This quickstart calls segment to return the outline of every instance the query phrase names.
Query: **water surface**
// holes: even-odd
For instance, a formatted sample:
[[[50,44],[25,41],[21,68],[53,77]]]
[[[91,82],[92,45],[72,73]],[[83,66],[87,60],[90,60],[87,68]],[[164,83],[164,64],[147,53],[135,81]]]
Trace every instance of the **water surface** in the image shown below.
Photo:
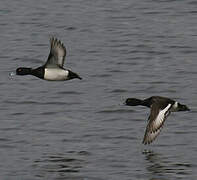
[[[197,75],[196,71],[197,63],[197,28],[196,24],[197,14],[197,3],[193,0],[184,1],[176,0],[170,0],[118,1],[114,0],[108,1],[72,0],[45,1],[35,3],[31,1],[14,1],[9,0],[0,2],[0,54],[1,64],[0,68],[1,102],[0,151],[0,179],[41,180],[45,179],[68,180],[145,180],[149,179],[172,180],[188,179],[193,180],[197,179],[197,147],[196,143],[197,129],[196,117],[197,113],[197,96],[196,89]],[[191,112],[173,113],[167,120],[161,134],[151,146],[145,146],[141,144],[148,116],[150,110],[143,107],[126,107],[122,104],[127,97],[146,98],[153,95],[167,96],[186,104],[191,108]],[[15,70],[17,66],[38,67],[46,61],[49,51],[49,38],[52,36],[60,38],[67,48],[66,67],[80,74],[82,81],[76,80],[65,82],[47,82],[31,76],[20,77],[16,76],[9,77],[9,73]]]

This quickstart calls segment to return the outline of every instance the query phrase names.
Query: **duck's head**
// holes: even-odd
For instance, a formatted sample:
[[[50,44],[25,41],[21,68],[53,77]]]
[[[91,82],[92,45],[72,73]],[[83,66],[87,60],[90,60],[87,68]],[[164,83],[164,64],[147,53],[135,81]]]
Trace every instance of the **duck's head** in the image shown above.
[[[81,80],[82,78],[77,74],[69,70],[67,71],[69,71],[68,76],[69,81],[71,79],[77,78]]]
[[[126,99],[126,100],[124,104],[130,106],[135,106],[143,104],[141,103],[143,102],[139,99],[133,98],[130,98]]]
[[[32,68],[30,68],[20,67],[16,69],[16,75],[26,75],[31,74]]]

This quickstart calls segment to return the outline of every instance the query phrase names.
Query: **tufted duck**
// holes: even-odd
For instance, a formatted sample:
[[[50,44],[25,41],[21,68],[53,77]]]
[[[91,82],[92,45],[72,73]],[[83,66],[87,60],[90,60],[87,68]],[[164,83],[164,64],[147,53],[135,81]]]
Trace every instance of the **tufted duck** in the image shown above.
[[[135,106],[140,105],[145,106],[151,108],[150,115],[148,119],[148,125],[147,125],[143,141],[143,144],[149,144],[153,141],[155,140],[155,139],[159,134],[162,128],[166,118],[170,115],[171,112],[182,111],[189,111],[190,109],[185,105],[183,105],[171,99],[164,97],[157,96],[153,96],[151,97],[143,100],[132,98],[128,98],[125,103],[126,105],[131,106]]]
[[[55,38],[51,38],[50,40],[51,46],[49,55],[47,61],[44,65],[34,69],[32,68],[30,68],[20,67],[16,69],[16,74],[19,75],[32,75],[45,80],[54,81],[61,81],[73,79],[75,78],[82,79],[79,75],[67,69],[64,69],[63,67],[66,54],[66,49],[62,42]]]

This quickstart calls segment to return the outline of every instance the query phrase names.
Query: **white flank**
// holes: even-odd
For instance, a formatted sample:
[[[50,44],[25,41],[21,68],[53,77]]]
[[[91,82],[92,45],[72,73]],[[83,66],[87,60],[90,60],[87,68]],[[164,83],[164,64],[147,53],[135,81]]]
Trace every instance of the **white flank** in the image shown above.
[[[60,81],[67,80],[68,76],[68,72],[69,73],[67,70],[61,69],[49,68],[51,69],[45,68],[45,72],[44,77],[45,80],[54,81]]]
[[[172,104],[168,104],[168,106],[159,112],[159,113],[154,121],[154,127],[158,127],[155,129],[159,128],[165,119],[167,111],[169,110]]]

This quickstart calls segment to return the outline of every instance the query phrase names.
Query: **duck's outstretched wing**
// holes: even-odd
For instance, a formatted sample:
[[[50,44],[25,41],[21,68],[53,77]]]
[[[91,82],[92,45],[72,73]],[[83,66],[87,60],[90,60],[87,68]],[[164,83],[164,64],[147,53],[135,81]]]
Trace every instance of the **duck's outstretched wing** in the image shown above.
[[[167,106],[164,106],[166,107],[162,109],[163,105],[160,106],[156,103],[154,103],[151,108],[151,110],[147,127],[146,126],[145,136],[144,134],[143,144],[149,144],[153,141],[155,140],[155,139],[159,134],[167,117],[168,117],[170,113],[170,109],[172,106],[172,104],[167,104]]]
[[[45,64],[46,67],[57,67],[55,66],[63,67],[66,54],[66,49],[62,42],[61,41],[56,39],[57,38],[52,37],[50,40],[50,42],[51,46],[49,55],[46,63]]]

